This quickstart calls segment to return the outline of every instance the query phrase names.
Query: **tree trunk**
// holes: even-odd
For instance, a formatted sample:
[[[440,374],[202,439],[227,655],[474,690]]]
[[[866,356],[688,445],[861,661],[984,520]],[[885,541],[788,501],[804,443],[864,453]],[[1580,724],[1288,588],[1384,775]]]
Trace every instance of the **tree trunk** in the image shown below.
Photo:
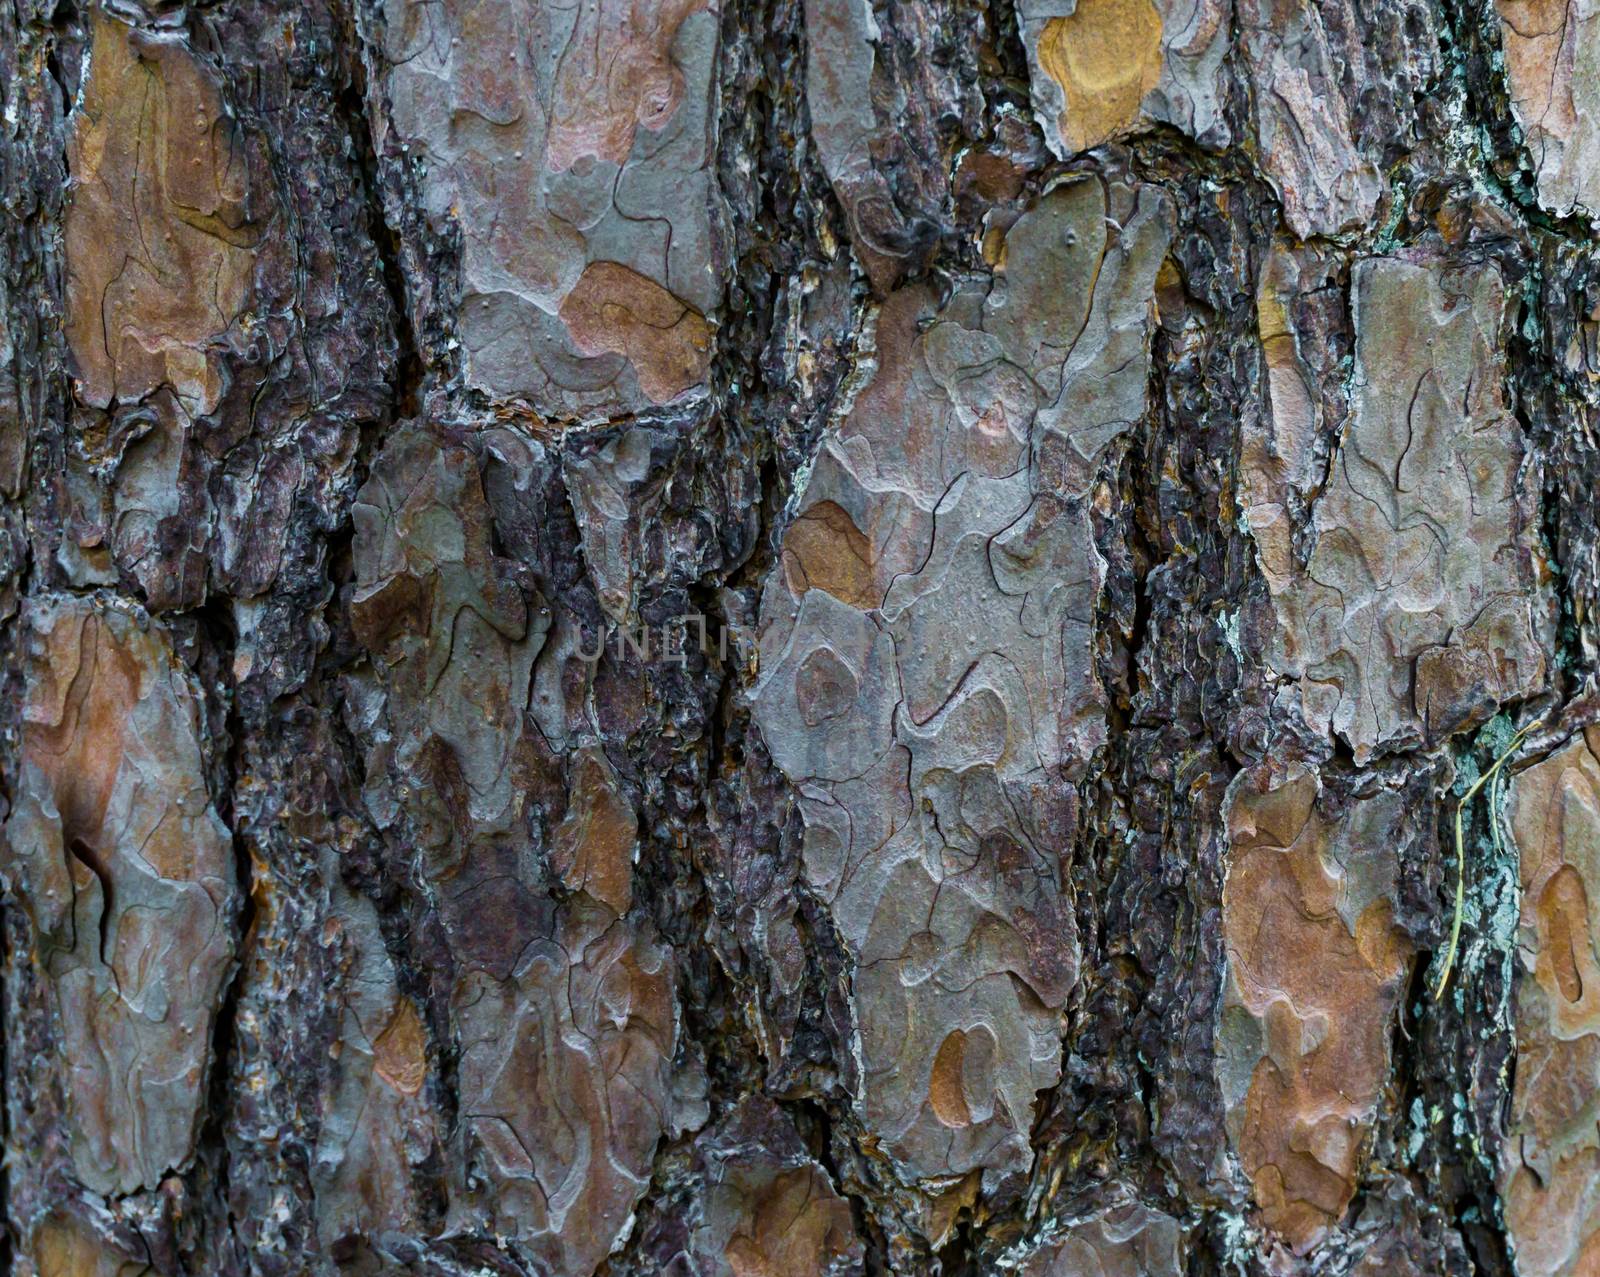
[[[1600,374],[1600,17],[1586,0],[576,0],[14,4],[0,8],[5,127],[0,422],[6,1260],[18,1274],[1106,1274],[1593,1274],[1600,1259],[1600,702],[1595,691]]]

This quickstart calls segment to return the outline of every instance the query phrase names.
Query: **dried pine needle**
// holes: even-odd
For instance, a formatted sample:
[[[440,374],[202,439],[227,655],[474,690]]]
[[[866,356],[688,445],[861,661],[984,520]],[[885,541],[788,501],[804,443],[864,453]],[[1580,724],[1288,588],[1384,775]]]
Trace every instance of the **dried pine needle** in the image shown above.
[[[1523,741],[1544,720],[1538,717],[1517,731],[1505,749],[1463,795],[1458,803],[1455,815],[1455,844],[1457,856],[1457,876],[1455,906],[1449,946],[1434,996],[1436,1001],[1442,998],[1458,949],[1464,904],[1464,877],[1465,855],[1463,824],[1464,811],[1475,795],[1487,782],[1490,786],[1489,803],[1491,837],[1496,854],[1503,850],[1498,819],[1499,803],[1502,786],[1501,769],[1517,750]]]

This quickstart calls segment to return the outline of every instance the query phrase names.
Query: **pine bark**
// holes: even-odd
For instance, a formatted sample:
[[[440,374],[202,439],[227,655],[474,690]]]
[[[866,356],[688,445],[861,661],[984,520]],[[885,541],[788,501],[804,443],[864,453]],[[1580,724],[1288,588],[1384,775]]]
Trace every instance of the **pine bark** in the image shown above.
[[[1595,484],[1600,478],[1600,18],[1586,0],[576,0],[193,2],[0,5],[4,262],[0,275],[0,877],[3,881],[4,1262],[18,1274],[1142,1274],[1586,1274],[1600,1255],[1600,722]]]

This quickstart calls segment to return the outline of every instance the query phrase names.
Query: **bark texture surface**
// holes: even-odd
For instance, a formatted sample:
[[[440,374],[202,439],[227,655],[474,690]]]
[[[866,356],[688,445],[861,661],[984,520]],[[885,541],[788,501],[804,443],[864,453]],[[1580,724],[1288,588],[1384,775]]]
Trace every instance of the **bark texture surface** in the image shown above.
[[[1592,1277],[1600,1262],[1600,15],[1586,0],[254,0],[15,0],[0,6],[0,1075],[4,1088],[0,1268],[30,1277],[1025,1275],[1029,1277]]]

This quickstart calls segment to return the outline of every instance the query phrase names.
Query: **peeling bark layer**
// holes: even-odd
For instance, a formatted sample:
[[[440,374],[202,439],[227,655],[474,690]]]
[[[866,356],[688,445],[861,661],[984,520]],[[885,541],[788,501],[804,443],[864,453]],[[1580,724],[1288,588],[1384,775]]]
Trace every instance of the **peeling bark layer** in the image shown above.
[[[100,609],[84,599],[31,600],[19,619],[26,665],[16,806],[4,829],[19,886],[53,993],[62,1088],[68,1097],[73,1171],[87,1187],[106,1194],[149,1189],[191,1159],[210,1059],[211,1030],[233,951],[234,863],[229,836],[209,798],[203,769],[197,697],[161,631],[145,616]]]
[[[1597,1097],[1600,1038],[1591,999],[1600,984],[1596,942],[1597,930],[1590,900],[1596,889],[1596,834],[1600,827],[1600,767],[1593,752],[1596,733],[1592,729],[1516,779],[1510,820],[1518,851],[1522,900],[1518,931],[1519,958],[1525,974],[1519,985],[1515,1015],[1518,1068],[1502,1174],[1506,1204],[1506,1222],[1520,1273],[1575,1275],[1600,1256],[1600,1150],[1592,1115]]]
[[[1277,784],[1244,772],[1229,815],[1230,858],[1224,891],[1223,926],[1229,964],[1218,1036],[1218,1054],[1230,1137],[1266,1226],[1304,1253],[1339,1219],[1353,1198],[1380,1091],[1390,1067],[1389,1030],[1412,958],[1411,946],[1393,919],[1398,859],[1390,853],[1403,830],[1402,795],[1392,789],[1354,800],[1339,814],[1328,813],[1314,774],[1293,772]]]

